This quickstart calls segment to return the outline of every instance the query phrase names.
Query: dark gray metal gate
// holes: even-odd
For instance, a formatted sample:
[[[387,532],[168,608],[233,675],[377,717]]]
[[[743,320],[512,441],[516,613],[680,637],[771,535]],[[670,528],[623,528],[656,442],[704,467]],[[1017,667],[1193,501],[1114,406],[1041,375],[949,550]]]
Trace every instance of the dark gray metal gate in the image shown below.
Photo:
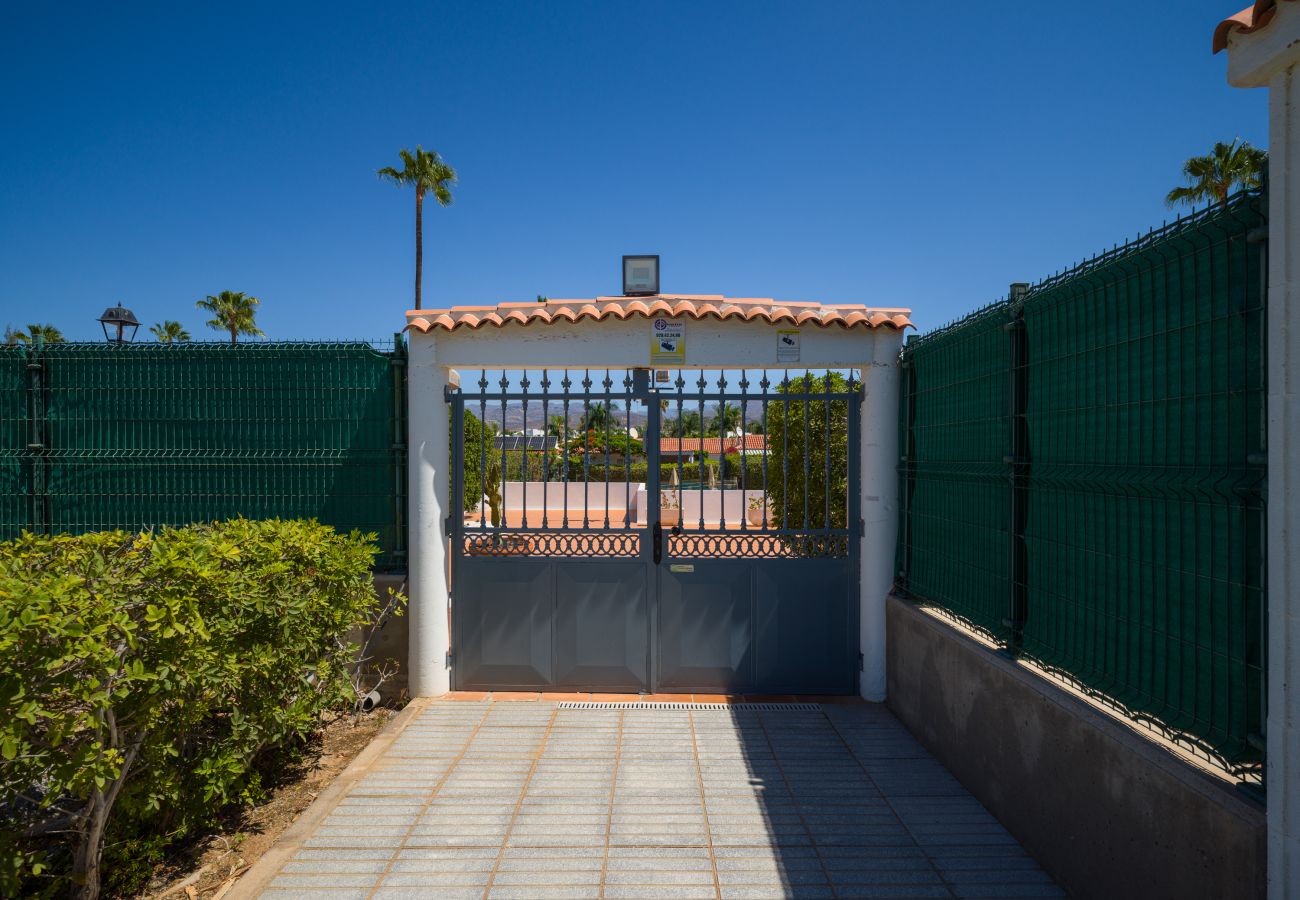
[[[850,373],[705,372],[629,370],[620,372],[481,372],[474,391],[451,390],[453,449],[451,556],[454,685],[459,689],[828,694],[855,693],[859,668],[857,612],[859,386]]]

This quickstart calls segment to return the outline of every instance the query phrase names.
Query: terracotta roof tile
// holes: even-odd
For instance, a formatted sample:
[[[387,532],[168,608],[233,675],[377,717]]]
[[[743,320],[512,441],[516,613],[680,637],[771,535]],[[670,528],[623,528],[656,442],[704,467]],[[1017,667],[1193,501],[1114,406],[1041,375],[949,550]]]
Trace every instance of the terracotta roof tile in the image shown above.
[[[653,297],[600,297],[582,300],[551,300],[535,303],[510,302],[491,306],[458,306],[442,309],[407,311],[408,327],[422,332],[468,328],[538,325],[587,320],[646,318],[662,315],[676,318],[759,321],[775,324],[810,325],[821,327],[905,329],[912,326],[907,309],[870,307],[862,304],[826,305],[814,302],[777,302],[766,298],[727,298],[720,295],[660,295]]]
[[[715,456],[724,450],[727,454],[739,452],[742,445],[741,436],[730,436],[724,440],[718,437],[661,438],[660,445],[661,453],[676,455],[683,452],[690,453],[706,452]],[[761,452],[766,450],[766,439],[764,435],[745,434],[743,444],[745,450],[751,452]]]
[[[1284,0],[1256,0],[1253,5],[1220,22],[1215,30],[1213,38],[1213,52],[1217,53],[1226,48],[1229,33],[1233,31],[1244,34],[1255,31],[1266,26],[1273,16],[1277,3]]]

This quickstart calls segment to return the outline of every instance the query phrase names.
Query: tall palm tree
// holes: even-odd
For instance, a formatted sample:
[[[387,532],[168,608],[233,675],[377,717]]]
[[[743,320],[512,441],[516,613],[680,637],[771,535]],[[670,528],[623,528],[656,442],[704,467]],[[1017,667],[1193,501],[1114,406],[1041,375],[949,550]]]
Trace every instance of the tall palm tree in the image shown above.
[[[549,436],[558,437],[562,438],[567,428],[565,417],[561,415],[550,415],[546,427],[546,431]]]
[[[214,330],[226,330],[230,333],[232,346],[236,344],[238,335],[265,336],[255,323],[256,307],[261,304],[258,298],[248,296],[241,292],[223,291],[217,295],[209,295],[203,300],[196,302],[196,307],[213,314],[213,318],[205,323]]]
[[[40,340],[47,344],[62,343],[65,339],[59,328],[48,324],[35,323],[26,325],[26,331],[21,330],[10,333],[9,337],[14,343],[33,344]]]
[[[1268,156],[1267,151],[1254,147],[1247,142],[1234,140],[1230,145],[1217,141],[1211,154],[1190,158],[1184,163],[1183,174],[1190,184],[1171,190],[1166,197],[1167,205],[1172,206],[1180,202],[1190,204],[1215,202],[1224,203],[1234,188],[1252,188],[1260,186],[1267,164]]]
[[[161,323],[157,323],[150,328],[150,332],[155,336],[160,343],[168,344],[176,342],[187,342],[191,340],[191,335],[180,323],[172,320],[166,320]]]
[[[457,176],[454,170],[444,162],[436,151],[423,151],[418,144],[414,154],[405,149],[398,151],[404,167],[400,170],[392,167],[385,167],[377,170],[377,176],[400,186],[414,186],[416,195],[416,218],[415,222],[416,240],[415,309],[421,309],[422,263],[422,204],[426,192],[431,192],[440,206],[447,207],[454,201],[449,187],[457,182]]]

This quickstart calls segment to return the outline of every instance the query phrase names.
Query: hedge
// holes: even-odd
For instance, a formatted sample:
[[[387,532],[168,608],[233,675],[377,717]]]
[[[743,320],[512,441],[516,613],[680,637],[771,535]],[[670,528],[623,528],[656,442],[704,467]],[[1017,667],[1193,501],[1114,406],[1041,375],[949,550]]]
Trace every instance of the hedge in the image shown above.
[[[109,891],[134,892],[168,845],[210,824],[221,810],[260,798],[263,771],[282,770],[319,723],[323,710],[353,700],[351,673],[356,648],[347,643],[348,632],[371,617],[378,603],[372,587],[373,535],[342,535],[313,521],[241,520],[139,533],[114,532],[48,536],[26,535],[0,545],[0,812],[0,895],[65,894],[94,898],[100,889],[101,861]]]

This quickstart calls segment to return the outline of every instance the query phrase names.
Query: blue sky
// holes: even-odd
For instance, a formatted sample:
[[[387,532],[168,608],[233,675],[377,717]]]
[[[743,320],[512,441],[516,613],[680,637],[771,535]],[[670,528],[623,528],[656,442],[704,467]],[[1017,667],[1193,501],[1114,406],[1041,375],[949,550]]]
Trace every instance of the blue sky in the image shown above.
[[[402,326],[413,279],[413,196],[378,181],[373,172],[416,143],[439,150],[461,175],[454,206],[425,216],[425,305],[617,294],[621,253],[661,253],[664,290],[911,307],[924,330],[1004,294],[1009,281],[1036,279],[1170,216],[1162,201],[1186,157],[1236,136],[1267,145],[1266,94],[1227,87],[1224,58],[1209,55],[1212,27],[1245,0],[1192,0],[1144,9],[1128,0],[1083,3],[555,2],[351,5],[347,4],[6,4],[0,17],[0,323],[52,322],[73,339],[99,338],[99,312],[120,300],[148,323],[171,317],[206,336],[194,300],[227,288],[261,297],[260,324],[271,338],[386,337]]]

